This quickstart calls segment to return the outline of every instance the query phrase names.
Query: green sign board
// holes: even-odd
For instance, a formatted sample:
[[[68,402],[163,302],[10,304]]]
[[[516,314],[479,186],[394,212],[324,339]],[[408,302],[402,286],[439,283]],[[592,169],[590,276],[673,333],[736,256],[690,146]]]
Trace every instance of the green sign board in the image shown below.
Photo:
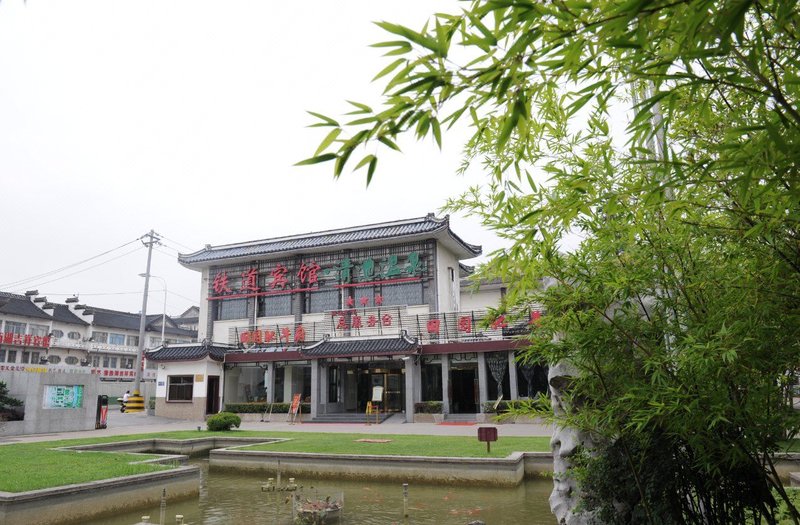
[[[83,385],[46,385],[44,391],[43,408],[50,409],[60,409],[81,408],[83,403]]]

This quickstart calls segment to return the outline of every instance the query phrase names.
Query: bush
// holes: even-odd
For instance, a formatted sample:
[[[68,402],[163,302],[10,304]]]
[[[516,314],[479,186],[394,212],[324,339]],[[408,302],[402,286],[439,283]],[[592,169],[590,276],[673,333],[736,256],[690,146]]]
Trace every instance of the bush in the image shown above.
[[[209,431],[229,431],[233,427],[239,428],[242,419],[237,415],[229,412],[221,412],[211,416],[207,420],[207,427]]]
[[[263,413],[269,410],[269,403],[263,402],[253,402],[249,403],[230,403],[226,404],[224,409],[226,412],[237,413]],[[289,413],[290,403],[273,403],[272,410],[273,413]],[[310,414],[310,403],[300,403],[300,410],[302,414]]]
[[[484,413],[496,413],[501,414],[513,410],[518,410],[524,407],[530,406],[531,402],[528,400],[502,400],[497,404],[497,408],[494,406],[497,401],[488,401],[483,404],[483,409]]]
[[[415,413],[420,414],[438,414],[442,413],[443,405],[443,401],[424,401],[426,402],[415,403],[414,407]]]

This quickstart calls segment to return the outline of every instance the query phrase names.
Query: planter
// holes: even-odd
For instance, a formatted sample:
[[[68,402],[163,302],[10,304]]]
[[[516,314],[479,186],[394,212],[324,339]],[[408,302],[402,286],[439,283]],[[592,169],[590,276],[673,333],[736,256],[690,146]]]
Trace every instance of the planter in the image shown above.
[[[414,423],[440,423],[444,421],[444,414],[440,413],[418,413],[414,415]]]

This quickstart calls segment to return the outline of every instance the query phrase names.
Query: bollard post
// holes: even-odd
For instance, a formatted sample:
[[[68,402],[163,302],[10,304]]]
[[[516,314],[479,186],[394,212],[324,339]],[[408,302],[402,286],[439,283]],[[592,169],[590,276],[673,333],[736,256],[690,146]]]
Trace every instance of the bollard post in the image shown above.
[[[175,516],[176,520],[176,525],[183,525],[184,521],[184,516],[179,514]]]
[[[408,483],[403,483],[403,515],[406,519],[408,516]]]
[[[150,517],[149,515],[147,516],[142,516],[141,519],[141,523],[146,524],[150,523]]]
[[[160,509],[160,516],[159,525],[166,525],[166,488],[162,489],[162,493]]]

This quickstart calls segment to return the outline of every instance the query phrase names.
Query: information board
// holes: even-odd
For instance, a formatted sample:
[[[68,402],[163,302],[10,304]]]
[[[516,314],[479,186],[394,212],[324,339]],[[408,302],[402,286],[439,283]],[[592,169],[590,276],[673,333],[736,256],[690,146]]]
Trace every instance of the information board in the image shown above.
[[[62,409],[81,408],[83,404],[83,385],[46,385],[43,398],[43,408],[50,409]]]

